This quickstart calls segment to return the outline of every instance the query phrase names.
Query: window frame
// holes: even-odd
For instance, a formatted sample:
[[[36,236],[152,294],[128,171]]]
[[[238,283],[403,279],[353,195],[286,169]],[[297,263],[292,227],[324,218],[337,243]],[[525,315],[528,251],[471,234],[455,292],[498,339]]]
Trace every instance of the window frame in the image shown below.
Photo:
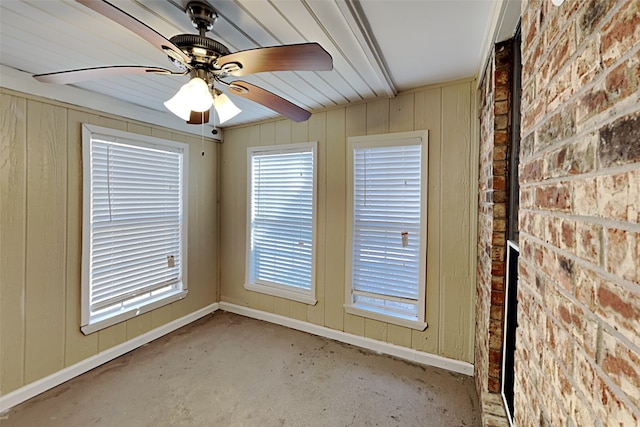
[[[428,326],[425,320],[426,310],[427,237],[428,179],[428,130],[423,130],[405,132],[349,137],[347,152],[347,182],[346,195],[347,201],[346,238],[345,299],[344,309],[347,313],[364,317],[417,330],[424,330]],[[420,231],[419,267],[418,275],[419,279],[418,288],[417,315],[415,319],[400,315],[393,315],[388,311],[367,309],[353,301],[353,295],[352,291],[354,219],[354,151],[358,148],[368,148],[410,145],[414,145],[416,138],[420,138],[421,152]]]
[[[317,140],[303,143],[289,144],[280,144],[264,146],[247,147],[247,191],[246,214],[246,244],[245,279],[244,287],[246,290],[283,298],[315,306],[317,302],[316,295],[316,266],[317,244],[317,147]],[[253,179],[252,160],[254,153],[280,154],[310,151],[312,155],[312,217],[312,246],[310,259],[311,265],[310,290],[299,288],[288,285],[263,281],[251,282],[252,259],[251,252],[252,228],[252,198],[253,190],[252,185]]]
[[[82,124],[82,153],[83,165],[82,188],[82,255],[81,278],[81,331],[87,335],[184,298],[188,292],[187,266],[188,230],[188,170],[189,148],[187,143],[173,141],[87,124]],[[181,205],[180,212],[180,265],[179,280],[174,284],[172,289],[155,296],[150,296],[138,301],[130,301],[128,305],[118,311],[92,315],[90,308],[91,302],[91,284],[92,224],[92,204],[93,200],[92,183],[93,170],[92,163],[92,144],[98,134],[101,141],[117,142],[133,146],[161,149],[180,153],[181,157],[180,162]],[[134,300],[141,297],[132,297],[130,300]]]

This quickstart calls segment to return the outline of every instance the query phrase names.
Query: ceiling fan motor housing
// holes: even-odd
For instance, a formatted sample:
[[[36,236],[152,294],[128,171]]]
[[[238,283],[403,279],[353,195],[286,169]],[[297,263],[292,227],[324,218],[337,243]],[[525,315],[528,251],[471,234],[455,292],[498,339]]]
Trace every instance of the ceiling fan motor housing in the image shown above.
[[[191,66],[197,66],[197,64],[204,64],[209,65],[213,63],[218,57],[230,54],[229,49],[221,43],[215,40],[203,36],[192,34],[181,34],[171,37],[170,41],[192,58]]]

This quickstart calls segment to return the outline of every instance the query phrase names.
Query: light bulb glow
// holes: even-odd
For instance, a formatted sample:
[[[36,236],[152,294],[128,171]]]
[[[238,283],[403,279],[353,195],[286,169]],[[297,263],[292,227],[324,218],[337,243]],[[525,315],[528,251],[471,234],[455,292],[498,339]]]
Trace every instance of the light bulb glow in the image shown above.
[[[221,124],[234,117],[240,113],[241,111],[229,98],[226,94],[220,94],[215,96],[214,101],[214,106],[219,118],[219,123]]]
[[[165,107],[173,113],[187,122],[190,117],[191,111],[202,112],[209,110],[213,104],[213,100],[207,84],[204,80],[198,77],[194,77],[189,82],[182,86],[178,92],[170,99],[164,103]]]

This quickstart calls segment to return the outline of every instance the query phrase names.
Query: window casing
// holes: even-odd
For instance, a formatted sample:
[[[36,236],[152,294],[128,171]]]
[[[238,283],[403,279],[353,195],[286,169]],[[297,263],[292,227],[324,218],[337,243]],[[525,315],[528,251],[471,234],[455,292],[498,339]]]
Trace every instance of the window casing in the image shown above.
[[[354,137],[349,138],[348,159],[348,204],[346,266],[346,312],[420,330],[426,329],[425,315],[426,242],[427,228],[427,131],[416,131],[381,135]]]
[[[81,310],[81,330],[87,334],[133,317],[184,297],[187,292],[186,268],[187,250],[187,220],[186,185],[188,150],[187,144],[89,125],[83,123],[83,239]]]
[[[316,142],[297,144],[252,147],[248,148],[247,245],[245,289],[311,304],[316,304],[315,294],[316,186]]]

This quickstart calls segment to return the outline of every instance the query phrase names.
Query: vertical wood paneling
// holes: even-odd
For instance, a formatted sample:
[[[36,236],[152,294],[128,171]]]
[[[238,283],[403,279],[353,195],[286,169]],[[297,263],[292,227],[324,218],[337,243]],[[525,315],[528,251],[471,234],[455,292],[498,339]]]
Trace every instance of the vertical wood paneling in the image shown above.
[[[237,166],[245,164],[246,146],[268,143],[264,131],[274,125],[276,143],[318,140],[318,251],[317,255],[318,305],[313,307],[279,298],[268,311],[355,334],[461,360],[471,361],[473,285],[470,261],[471,231],[470,225],[471,187],[471,117],[474,110],[471,101],[473,88],[470,81],[404,93],[393,99],[380,99],[314,114],[308,122],[298,124],[283,120],[234,129],[227,133],[223,157],[223,197],[222,242],[223,300],[259,308],[258,303],[247,297],[241,283],[233,284],[226,279],[244,274],[244,217],[241,224],[236,218],[246,210],[246,171]],[[429,158],[427,283],[426,320],[429,326],[424,332],[344,313],[346,256],[345,252],[346,230],[347,137],[423,129],[429,130]],[[244,143],[242,154],[227,147]],[[263,136],[257,140],[249,135],[257,133]],[[231,237],[243,233],[242,241]],[[242,249],[236,247],[239,240]]]
[[[387,332],[388,324],[384,322],[379,321],[366,318],[365,321],[365,328],[364,335],[368,338],[375,339],[381,341],[387,341]]]
[[[70,109],[68,113],[67,176],[67,229],[66,262],[67,280],[66,284],[65,343],[65,366],[69,366],[98,353],[98,334],[93,334],[86,336],[80,331],[81,317],[81,307],[82,221],[82,134],[81,123],[87,123],[90,119],[90,114]]]
[[[367,135],[367,103],[360,104],[350,105],[346,108],[346,137]],[[346,145],[345,147],[345,155],[346,153]],[[345,139],[345,145],[347,142]]]
[[[443,288],[440,295],[442,335],[440,337],[440,351],[443,356],[472,361],[472,352],[470,348],[472,343],[471,328],[472,317],[467,304],[461,304],[460,301],[468,301],[472,294],[470,289],[472,281],[469,260],[471,245],[469,241],[469,213],[471,205],[469,186],[471,182],[469,166],[471,129],[471,120],[469,116],[471,96],[469,83],[443,88],[442,99],[443,125],[442,140],[447,149],[442,151],[442,169],[448,173],[442,175],[442,192],[448,196],[442,198],[442,211],[450,213],[441,217],[441,228],[443,235],[441,252]]]
[[[150,312],[151,316],[151,328],[154,329],[167,323],[174,319],[173,308],[175,305],[175,303],[158,308]]]
[[[204,158],[194,159],[200,156],[200,139],[171,131],[112,117],[100,116],[81,109],[56,106],[46,100],[28,100],[19,94],[11,95],[2,90],[0,101],[0,115],[2,138],[0,149],[0,203],[2,207],[0,215],[0,283],[2,296],[0,304],[0,393],[6,394],[67,366],[72,365],[151,329],[162,325],[214,301],[218,285],[217,268],[217,171],[218,152],[216,146]],[[190,227],[201,233],[189,236],[189,271],[193,272],[187,298],[141,316],[86,336],[80,332],[82,182],[81,127],[82,122],[188,142],[194,157],[190,158],[191,180],[190,210],[196,215],[190,218]]]
[[[346,229],[345,225],[346,195],[346,122],[346,110],[342,108],[327,112],[326,123],[326,148],[327,154],[326,179],[326,257],[325,266],[326,270],[325,281],[325,314],[324,318],[325,326],[339,330],[343,330],[344,318],[344,311],[343,307],[345,296],[344,282],[345,278],[345,253],[344,238]]]
[[[309,121],[304,121],[306,122],[301,122],[297,123],[293,121],[291,125],[292,139],[292,143],[300,143],[309,141],[308,133],[309,129]]]
[[[412,92],[400,94],[389,101],[389,132],[391,133],[418,130],[422,130],[419,128],[414,128],[414,93]]]
[[[109,128],[118,130],[127,131],[127,122],[113,118],[97,115],[90,115],[90,124]]]
[[[25,311],[25,263],[26,227],[26,153],[27,149],[26,128],[26,100],[3,94],[0,98],[0,134],[2,143],[0,147],[0,291],[0,348],[4,350],[0,352],[0,394],[5,394],[23,385],[24,381]]]
[[[226,141],[222,145],[221,149],[222,153],[221,172],[222,176],[221,213],[221,238],[224,245],[220,257],[222,267],[221,274],[221,297],[225,300],[244,305],[248,305],[248,293],[244,290],[246,231],[246,223],[247,147],[252,140],[256,144],[255,135],[260,129],[256,126],[235,129],[228,132],[225,136]]]
[[[366,130],[367,135],[385,134],[389,132],[389,99],[384,98],[372,101],[371,101],[366,104],[367,107]]]
[[[428,178],[428,207],[427,264],[426,313],[427,330],[422,331],[412,331],[412,348],[430,353],[439,354],[440,319],[440,289],[442,285],[440,275],[441,251],[441,221],[442,215],[441,200],[442,194],[441,187],[443,171],[441,167],[442,138],[441,125],[442,116],[441,103],[442,89],[438,87],[414,93],[414,99],[415,105],[414,118],[416,130],[427,129],[429,141]]]
[[[412,347],[412,330],[408,328],[392,324],[388,324],[387,337],[387,341],[390,343],[410,348]]]
[[[126,321],[126,339],[129,340],[138,336],[151,330],[151,313],[148,312],[137,316],[133,318]]]
[[[325,264],[326,260],[326,198],[327,156],[327,148],[325,135],[326,129],[326,113],[315,113],[309,120],[309,134],[308,136],[310,141],[317,141],[316,162],[317,173],[316,178],[316,246],[315,267],[316,293],[317,305],[307,305],[307,321],[320,325],[324,325],[325,286],[326,278]]]
[[[152,132],[151,126],[145,125],[144,125],[137,123],[136,123],[131,122],[127,123],[127,131],[133,133],[150,136]]]
[[[121,344],[126,341],[127,333],[126,321],[109,327],[98,332],[98,351],[101,352],[106,350],[117,345]]]
[[[280,144],[287,144],[291,143],[292,139],[292,131],[291,127],[292,123],[290,120],[281,120],[276,122],[276,141]]]
[[[27,118],[29,125],[27,132],[27,217],[26,278],[26,313],[25,382],[30,382],[52,373],[64,367],[66,255],[66,228],[67,116],[64,108],[29,100],[27,104]]]
[[[189,136],[186,140],[189,144],[189,187],[188,191],[189,227],[188,258],[192,262],[188,262],[189,272],[188,281],[189,293],[188,298],[175,303],[178,315],[182,316],[204,307],[217,297],[217,246],[215,230],[217,226],[217,175],[215,171],[217,167],[218,146],[210,141],[206,141],[196,136]],[[180,311],[180,306],[185,306],[186,312]]]

